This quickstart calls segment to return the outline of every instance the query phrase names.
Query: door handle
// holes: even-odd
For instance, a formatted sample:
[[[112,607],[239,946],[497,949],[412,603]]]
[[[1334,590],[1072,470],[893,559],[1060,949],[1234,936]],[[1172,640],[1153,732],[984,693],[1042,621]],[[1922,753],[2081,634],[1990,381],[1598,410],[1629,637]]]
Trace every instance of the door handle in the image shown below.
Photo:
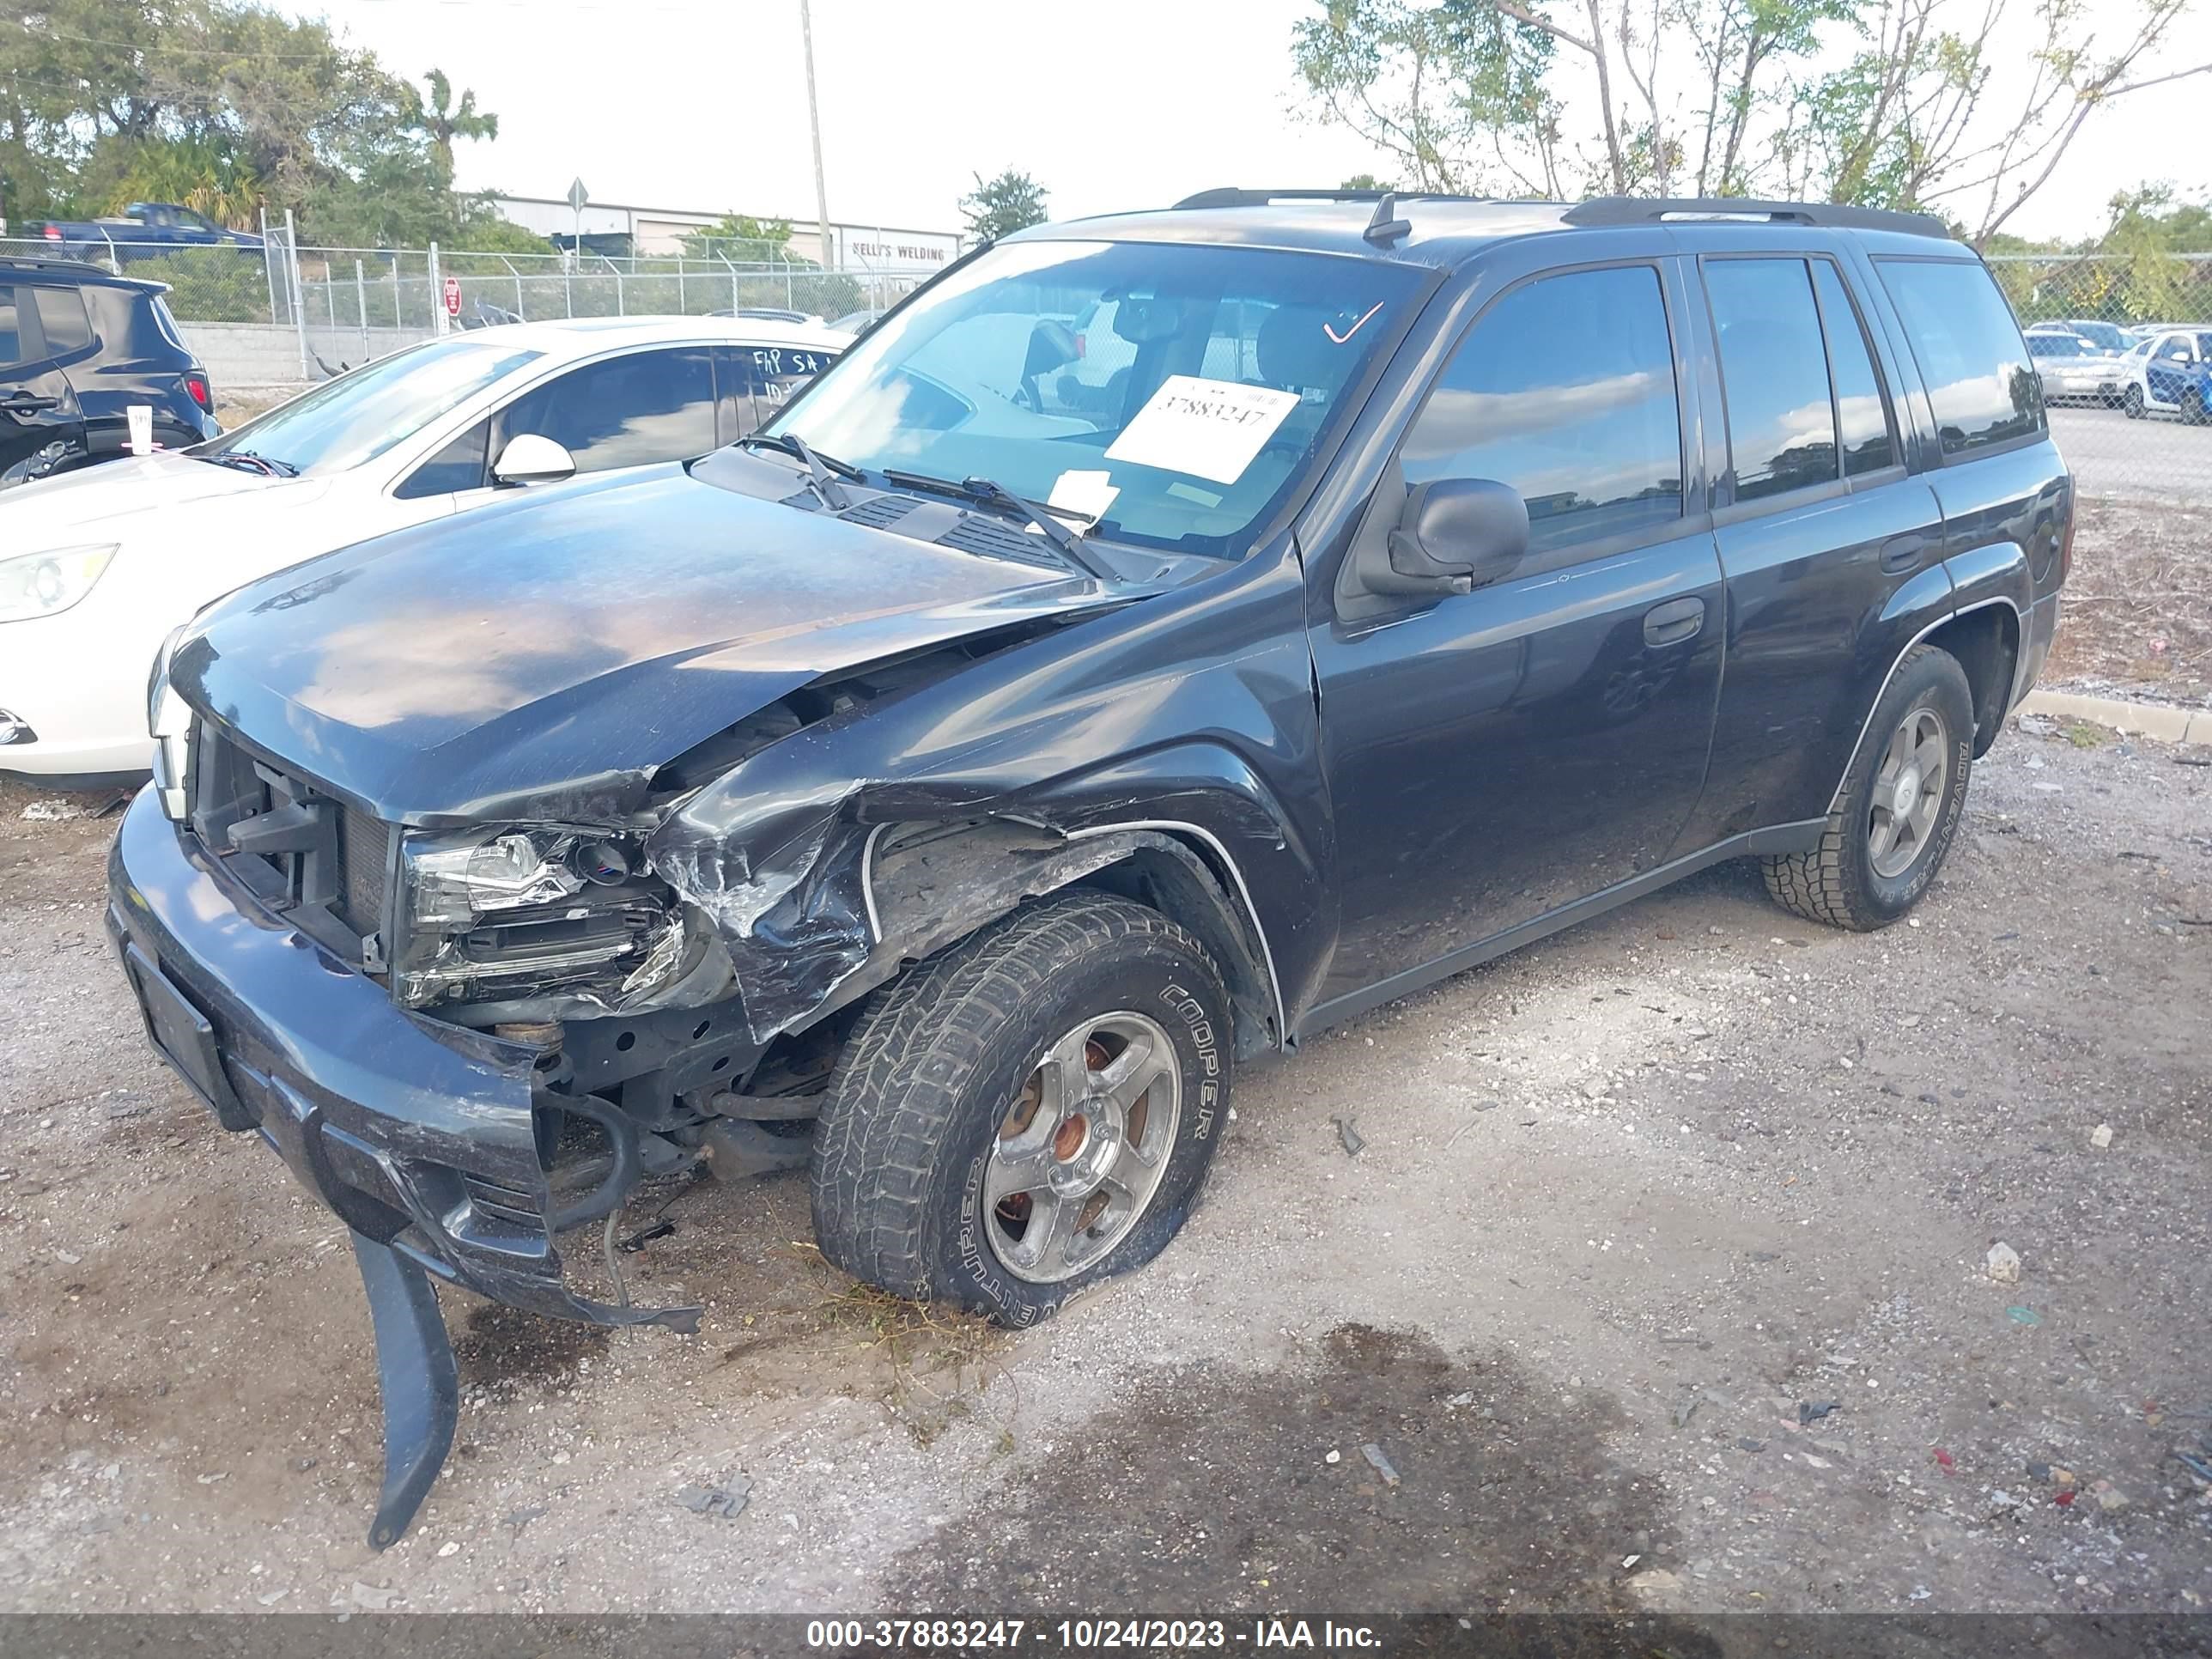
[[[1918,533],[1895,536],[1882,544],[1880,556],[1880,568],[1886,573],[1899,573],[1917,567],[1923,562],[1927,548],[1927,539]]]
[[[50,410],[59,407],[60,400],[55,398],[41,397],[19,392],[0,401],[0,408],[13,413],[32,413]]]
[[[1648,646],[1659,647],[1681,642],[1692,638],[1701,630],[1705,615],[1705,603],[1701,598],[1689,597],[1666,602],[1645,614],[1642,632]]]

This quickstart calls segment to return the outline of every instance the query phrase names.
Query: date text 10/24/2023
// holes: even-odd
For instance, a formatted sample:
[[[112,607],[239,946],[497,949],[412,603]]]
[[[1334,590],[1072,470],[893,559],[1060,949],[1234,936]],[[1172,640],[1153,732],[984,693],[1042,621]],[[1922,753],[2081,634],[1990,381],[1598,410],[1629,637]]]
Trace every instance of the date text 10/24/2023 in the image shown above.
[[[1380,1649],[1382,1638],[1371,1626],[1322,1620],[1265,1619],[1235,1624],[1222,1620],[1060,1620],[921,1618],[811,1620],[805,1630],[809,1648],[836,1650],[885,1649],[942,1650],[1042,1647],[1048,1652],[1211,1649],[1363,1650]]]

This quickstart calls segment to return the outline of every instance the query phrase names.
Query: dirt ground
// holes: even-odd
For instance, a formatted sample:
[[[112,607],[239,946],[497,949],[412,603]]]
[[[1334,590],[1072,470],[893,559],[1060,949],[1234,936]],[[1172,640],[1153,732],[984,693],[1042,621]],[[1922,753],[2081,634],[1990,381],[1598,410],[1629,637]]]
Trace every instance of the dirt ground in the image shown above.
[[[342,1231],[250,1137],[227,1135],[148,1053],[100,929],[106,821],[27,821],[27,791],[0,787],[0,1608],[10,1610],[1068,1610],[1219,1613],[1239,1608],[2197,1611],[2212,1596],[2212,1491],[2179,1461],[2212,1427],[2212,753],[2016,732],[1981,766],[1952,861],[1910,926],[1856,937],[1789,919],[1733,866],[1373,1015],[1243,1078],[1212,1186],[1185,1235],[1155,1263],[1018,1338],[860,1295],[811,1255],[803,1182],[673,1186],[652,1201],[678,1229],[628,1260],[640,1299],[707,1301],[697,1338],[557,1327],[448,1297],[465,1376],[460,1447],[410,1536],[380,1557],[363,1542],[380,1459],[368,1322]],[[733,1516],[686,1508],[697,1486],[748,1492]],[[1984,1259],[2001,1241],[2023,1261],[2018,1283],[1992,1282]]]
[[[2079,504],[2074,570],[2063,596],[2063,621],[2044,675],[2043,684],[2073,690],[2212,707],[2212,510],[2099,500],[2085,495]]]

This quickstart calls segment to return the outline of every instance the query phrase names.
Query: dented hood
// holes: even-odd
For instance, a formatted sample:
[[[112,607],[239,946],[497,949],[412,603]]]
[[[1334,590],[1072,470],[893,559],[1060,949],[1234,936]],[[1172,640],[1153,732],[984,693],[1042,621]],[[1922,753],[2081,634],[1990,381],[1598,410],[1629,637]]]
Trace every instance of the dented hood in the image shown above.
[[[612,483],[580,482],[517,495],[515,501],[346,548],[243,588],[198,618],[173,661],[173,683],[188,702],[270,755],[380,817],[426,825],[498,817],[599,817],[635,808],[654,768],[782,695],[821,676],[1033,618],[1113,603],[1115,590],[1091,579],[939,547],[705,484],[673,465]]]

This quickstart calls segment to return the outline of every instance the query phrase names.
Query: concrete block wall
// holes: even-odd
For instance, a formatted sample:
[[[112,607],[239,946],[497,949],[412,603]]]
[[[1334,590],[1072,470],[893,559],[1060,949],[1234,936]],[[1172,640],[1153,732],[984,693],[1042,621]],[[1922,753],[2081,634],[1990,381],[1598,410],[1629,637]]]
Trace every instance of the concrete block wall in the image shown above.
[[[324,366],[334,373],[431,337],[429,330],[373,326],[368,329],[311,326],[307,331],[311,356],[303,375],[298,332],[292,325],[179,321],[186,344],[200,359],[219,390],[302,385],[325,378]]]

